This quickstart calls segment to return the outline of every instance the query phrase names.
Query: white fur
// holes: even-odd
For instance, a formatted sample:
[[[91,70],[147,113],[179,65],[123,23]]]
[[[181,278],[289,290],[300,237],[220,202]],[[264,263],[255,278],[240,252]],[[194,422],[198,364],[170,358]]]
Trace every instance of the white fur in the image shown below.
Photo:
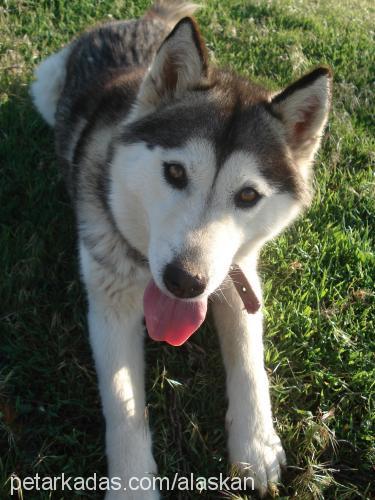
[[[88,319],[90,336],[99,382],[99,386],[107,428],[106,435],[106,444],[108,460],[108,476],[122,478],[122,486],[127,486],[125,481],[134,476],[140,478],[156,474],[157,468],[151,452],[151,438],[145,410],[143,334],[142,321],[142,297],[146,281],[141,272],[131,281],[110,273],[95,262],[81,241],[80,246],[81,266],[83,277],[87,288],[89,303]],[[159,496],[157,492],[113,490],[106,494],[106,499],[147,500],[156,500]]]
[[[195,263],[198,272],[209,278],[209,282],[205,292],[207,296],[216,290],[225,277],[234,258],[258,249],[269,239],[277,234],[298,215],[301,206],[291,195],[278,193],[266,180],[255,157],[248,154],[238,152],[230,156],[220,171],[211,191],[216,171],[214,150],[207,140],[191,139],[183,148],[165,150],[158,148],[151,151],[142,143],[119,147],[113,159],[111,173],[111,206],[117,225],[132,245],[137,247],[144,255],[148,255],[152,274],[159,287],[168,294],[162,280],[163,271],[166,265],[176,257],[180,257],[198,249],[199,261]],[[189,180],[188,190],[179,191],[168,186],[163,175],[163,164],[164,162],[177,161],[185,166]],[[235,193],[245,186],[251,186],[264,196],[262,200],[251,210],[242,210],[235,207],[233,199]]]
[[[223,298],[213,303],[213,311],[216,329],[219,335],[227,376],[227,388],[229,403],[226,419],[226,425],[228,433],[228,447],[230,460],[238,472],[253,477],[255,486],[263,496],[266,492],[269,483],[278,481],[280,476],[280,466],[286,463],[284,450],[273,426],[268,380],[264,367],[264,357],[262,335],[262,313],[247,314],[239,297],[232,286],[221,291]],[[261,289],[256,270],[256,255],[254,254],[237,262],[245,273],[257,295],[261,297]]]
[[[174,258],[175,252],[182,253],[198,248],[195,265],[210,278],[205,294],[209,295],[222,283],[232,262],[238,263],[246,274],[257,296],[261,301],[261,286],[256,270],[257,253],[264,242],[278,233],[299,213],[300,205],[290,195],[278,193],[262,174],[257,159],[252,155],[236,152],[229,157],[213,184],[216,172],[214,151],[208,140],[192,139],[183,147],[175,150],[159,148],[150,150],[143,143],[119,147],[114,157],[111,170],[111,208],[118,226],[131,243],[137,243],[137,247],[149,257],[152,277],[167,294],[161,277],[164,266]],[[285,454],[273,426],[267,375],[264,368],[261,312],[251,315],[244,312],[242,303],[232,284],[224,282],[220,291],[214,294],[213,311],[226,369],[229,406],[226,420],[230,460],[239,469],[239,473],[251,475],[261,495],[267,491],[268,484],[279,479],[281,465],[285,464]],[[110,463],[122,463],[123,470],[127,470],[130,459],[123,450],[133,453],[133,435],[128,442],[123,441],[134,421],[141,422],[141,408],[144,404],[143,383],[139,369],[130,370],[130,359],[140,361],[140,346],[134,347],[134,340],[128,345],[127,354],[121,352],[121,345],[136,314],[141,314],[142,308],[139,297],[139,308],[137,312],[122,304],[115,314],[116,320],[110,321],[107,313],[106,333],[99,333],[97,323],[104,324],[100,314],[95,320],[90,306],[91,335],[109,336],[115,358],[116,374],[112,367],[113,362],[99,340],[92,342],[96,357],[105,357],[109,360],[104,383],[99,366],[98,371],[103,387],[115,387],[120,381],[124,388],[105,395],[103,403],[108,425],[114,427],[112,422],[127,418],[121,426],[125,431],[121,438],[124,448],[107,446]],[[177,161],[185,165],[189,181],[189,189],[181,191],[171,188],[163,178],[163,161]],[[233,194],[245,185],[251,185],[263,194],[263,198],[255,208],[242,211],[234,206]],[[137,437],[141,444],[135,451],[138,472],[150,466],[150,444],[144,436],[149,435],[147,430],[145,435]],[[118,329],[122,318],[124,328],[121,338],[111,332]],[[135,288],[137,295],[141,296],[143,283]],[[130,301],[130,291],[124,292],[124,300]],[[132,335],[139,336],[134,325]]]
[[[31,94],[35,105],[42,116],[49,125],[54,126],[55,122],[55,114],[59,98],[64,84],[66,73],[66,65],[71,49],[69,45],[58,52],[45,59],[35,70],[35,81],[31,86]]]

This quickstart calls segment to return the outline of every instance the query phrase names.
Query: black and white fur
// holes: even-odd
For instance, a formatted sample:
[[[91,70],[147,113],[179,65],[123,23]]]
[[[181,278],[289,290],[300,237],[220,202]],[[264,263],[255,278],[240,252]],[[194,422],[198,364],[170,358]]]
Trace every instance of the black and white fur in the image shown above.
[[[245,474],[253,476],[258,490],[264,495],[269,484],[278,480],[286,456],[273,425],[267,377],[263,363],[262,313],[247,314],[234,288],[226,278],[231,263],[239,263],[257,295],[261,298],[261,286],[256,269],[258,253],[265,242],[278,234],[297,216],[310,200],[310,171],[328,115],[331,91],[331,72],[325,68],[318,68],[276,95],[232,73],[214,68],[209,63],[206,49],[196,24],[190,17],[196,6],[176,0],[158,2],[139,20],[105,24],[83,34],[59,52],[48,57],[37,69],[32,94],[36,107],[55,131],[57,155],[76,211],[82,275],[88,293],[90,338],[96,364],[106,424],[106,445],[110,476],[131,477],[157,473],[145,411],[142,296],[151,275],[158,286],[167,293],[162,277],[166,265],[176,259],[208,278],[204,295],[212,295],[212,309],[226,368],[229,405],[226,419],[230,460]],[[167,183],[163,175],[164,162],[176,162],[184,166],[189,181],[185,190],[176,190]],[[248,185],[262,195],[254,207],[242,210],[234,205],[235,194]],[[111,491],[105,498],[142,499],[159,499],[159,492]],[[213,294],[222,285],[222,294]]]

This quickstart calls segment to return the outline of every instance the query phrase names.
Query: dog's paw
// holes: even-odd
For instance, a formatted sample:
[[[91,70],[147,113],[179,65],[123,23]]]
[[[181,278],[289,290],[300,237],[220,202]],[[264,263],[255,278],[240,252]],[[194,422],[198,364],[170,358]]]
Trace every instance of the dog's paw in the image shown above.
[[[275,432],[270,435],[264,436],[260,435],[254,436],[250,439],[246,440],[239,439],[235,441],[229,442],[230,459],[232,464],[232,474],[236,476],[243,476],[252,478],[254,487],[262,497],[268,492],[274,492],[276,483],[280,480],[281,472],[281,468],[286,465],[286,457],[280,440]]]
[[[105,500],[158,500],[161,496],[157,490],[158,483],[153,480],[157,474],[157,465],[153,457],[151,449],[151,437],[149,432],[142,426],[138,429],[133,431],[125,430],[123,425],[118,425],[120,426],[108,428],[106,434],[106,438],[108,462],[108,475],[111,479],[111,488],[105,496]]]

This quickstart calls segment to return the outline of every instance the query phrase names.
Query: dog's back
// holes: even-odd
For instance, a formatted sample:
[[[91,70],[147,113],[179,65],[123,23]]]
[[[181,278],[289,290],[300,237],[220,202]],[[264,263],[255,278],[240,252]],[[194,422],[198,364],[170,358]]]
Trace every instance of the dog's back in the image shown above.
[[[76,147],[88,122],[91,128],[99,121],[108,126],[115,127],[119,119],[126,115],[135,99],[138,88],[162,41],[181,18],[192,14],[197,8],[196,4],[178,0],[167,1],[159,0],[138,20],[116,21],[100,25],[84,33],[61,50],[44,60],[35,72],[36,80],[30,89],[36,107],[47,122],[55,128],[57,154],[69,189],[72,193],[72,168]]]

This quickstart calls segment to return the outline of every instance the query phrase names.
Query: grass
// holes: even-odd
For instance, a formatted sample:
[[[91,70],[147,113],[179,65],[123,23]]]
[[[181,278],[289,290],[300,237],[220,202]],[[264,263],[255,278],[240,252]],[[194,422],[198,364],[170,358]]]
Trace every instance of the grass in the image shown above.
[[[198,16],[204,35],[219,64],[232,66],[243,74],[278,89],[318,63],[330,64],[335,74],[333,109],[323,147],[316,165],[316,194],[311,209],[290,229],[264,250],[261,267],[266,303],[266,361],[272,385],[272,397],[276,425],[285,446],[289,466],[279,498],[318,499],[370,499],[374,493],[374,409],[373,405],[374,357],[374,203],[372,113],[373,43],[371,36],[375,19],[372,2],[363,0],[342,1],[276,0],[272,1],[208,0]],[[56,475],[86,476],[107,473],[103,447],[104,427],[86,329],[84,292],[79,282],[73,215],[54,158],[52,133],[32,108],[27,90],[35,63],[67,42],[74,34],[100,20],[138,16],[144,11],[147,1],[113,0],[4,0],[0,5],[0,74],[1,264],[0,433],[0,498],[9,498],[9,476],[16,472],[20,477]],[[154,433],[155,454],[161,475],[193,472],[204,477],[227,471],[224,426],[225,404],[223,371],[215,333],[209,323],[191,342],[177,350],[147,341],[149,414]],[[26,499],[71,498],[74,493],[23,492]],[[83,498],[100,498],[99,494],[84,492]],[[202,498],[192,492],[188,498]]]

